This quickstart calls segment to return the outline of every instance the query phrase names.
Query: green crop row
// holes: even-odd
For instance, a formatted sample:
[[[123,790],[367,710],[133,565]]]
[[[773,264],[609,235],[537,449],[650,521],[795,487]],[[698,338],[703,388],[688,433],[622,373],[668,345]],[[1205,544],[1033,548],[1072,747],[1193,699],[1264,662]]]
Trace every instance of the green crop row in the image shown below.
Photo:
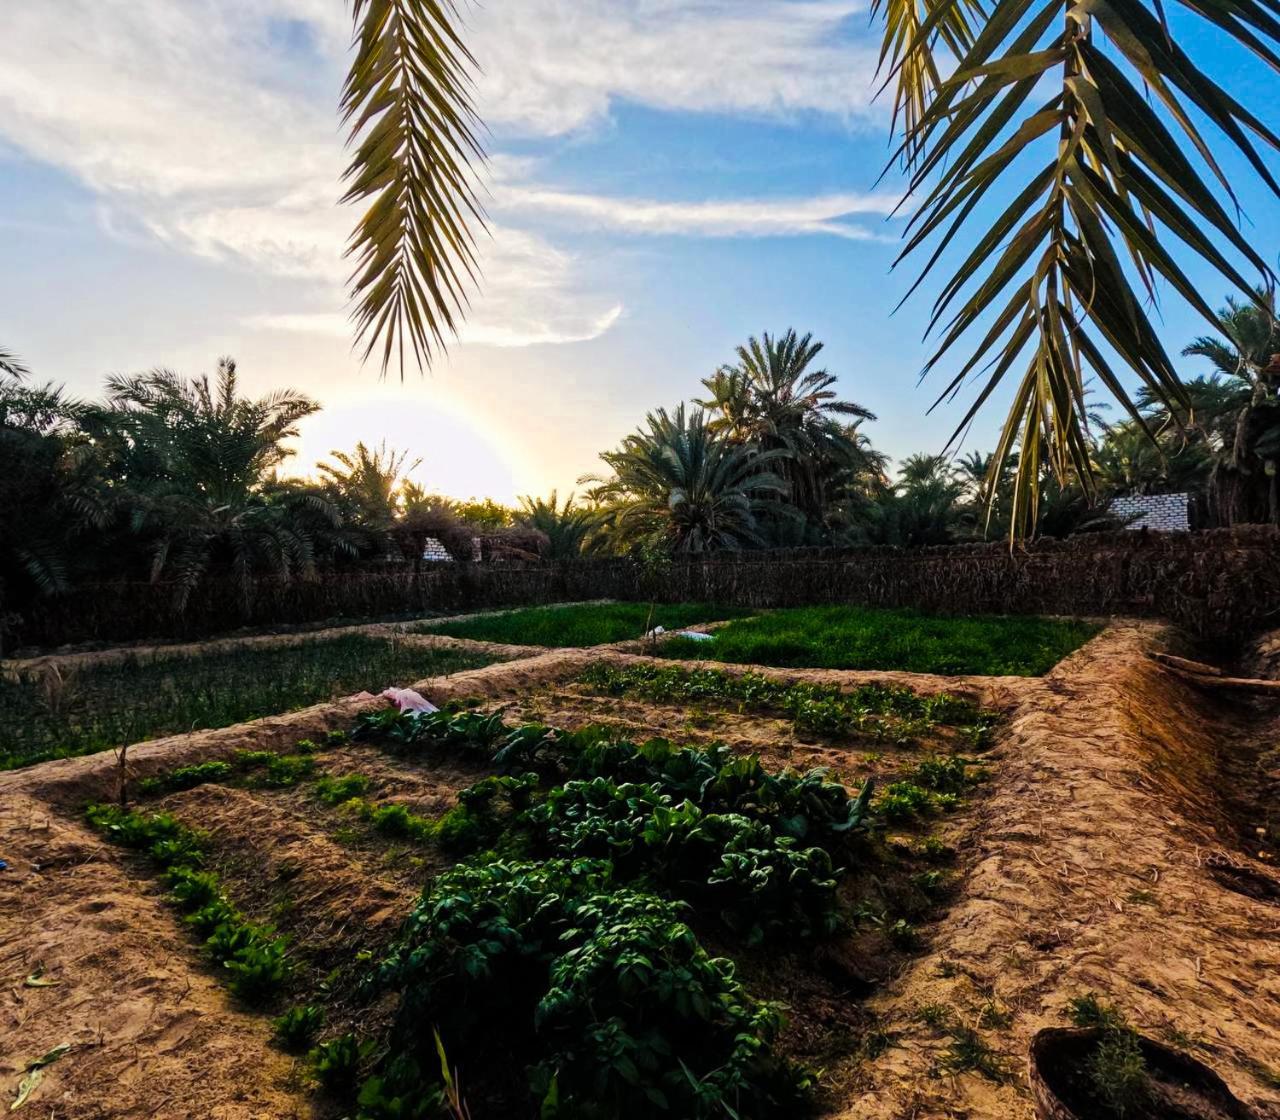
[[[248,1004],[258,1005],[269,1001],[283,986],[291,973],[284,940],[268,927],[246,919],[225,897],[216,874],[203,868],[206,849],[201,835],[165,813],[141,813],[110,805],[90,805],[86,811],[87,822],[114,843],[146,854],[161,868],[173,902],[185,915],[185,920],[202,939],[211,961],[229,971],[228,987]]]
[[[866,736],[903,743],[937,725],[956,726],[969,735],[975,746],[983,743],[997,717],[971,702],[947,693],[923,695],[899,686],[865,685],[847,692],[832,686],[783,682],[752,672],[737,674],[711,669],[689,669],[641,664],[620,667],[601,662],[588,667],[579,682],[608,696],[633,696],[664,703],[713,702],[752,712],[784,715],[792,720],[797,731],[829,736]]]

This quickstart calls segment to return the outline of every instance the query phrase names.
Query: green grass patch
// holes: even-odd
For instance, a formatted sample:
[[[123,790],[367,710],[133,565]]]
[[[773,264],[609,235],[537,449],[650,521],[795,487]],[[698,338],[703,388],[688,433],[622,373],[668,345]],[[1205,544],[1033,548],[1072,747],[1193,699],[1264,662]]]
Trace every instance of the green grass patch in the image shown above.
[[[848,607],[816,607],[779,610],[735,621],[715,632],[712,642],[673,638],[659,646],[660,656],[776,666],[863,670],[895,670],[921,673],[1040,676],[1098,632],[1100,627],[1086,622],[1015,616],[942,617],[912,611]]]
[[[673,630],[697,624],[742,617],[750,611],[701,603],[685,604],[658,604],[650,620],[650,605],[646,603],[614,603],[530,608],[463,620],[431,622],[415,628],[416,632],[511,644],[561,648],[590,646],[638,639],[644,636],[647,626]]]
[[[52,759],[89,753],[170,734],[224,726],[297,709],[366,689],[377,692],[386,686],[483,666],[492,659],[454,651],[414,649],[383,638],[352,635],[290,647],[243,648],[201,655],[147,655],[73,669],[38,671],[0,680],[0,771]]]

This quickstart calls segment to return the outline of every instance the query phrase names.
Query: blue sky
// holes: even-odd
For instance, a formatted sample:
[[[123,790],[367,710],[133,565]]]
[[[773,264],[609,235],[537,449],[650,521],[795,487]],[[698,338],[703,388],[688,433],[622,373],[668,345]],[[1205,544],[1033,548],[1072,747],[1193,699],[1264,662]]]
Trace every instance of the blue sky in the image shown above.
[[[383,438],[422,457],[421,482],[457,496],[565,491],[653,407],[686,400],[747,335],[794,326],[821,339],[844,394],[877,412],[873,440],[894,456],[941,449],[960,414],[959,403],[925,415],[943,378],[917,385],[927,298],[891,313],[913,277],[910,263],[890,273],[902,221],[885,218],[900,183],[893,175],[875,185],[888,151],[886,107],[871,102],[875,44],[862,3],[835,0],[490,0],[470,12],[470,40],[484,67],[478,96],[490,130],[492,239],[484,245],[485,279],[464,337],[430,374],[386,381],[354,359],[345,322],[341,245],[354,216],[335,207],[343,149],[334,111],[349,33],[341,0],[61,0],[8,12],[0,57],[0,340],[41,374],[92,396],[107,374],[167,365],[191,374],[210,370],[221,353],[236,356],[247,392],[291,384],[323,401],[326,411],[306,423],[295,469],[305,471],[330,449]],[[1277,77],[1224,51],[1183,20],[1174,29],[1274,126]],[[1235,160],[1226,161],[1267,259],[1277,258],[1280,208]],[[1171,296],[1165,303],[1165,345],[1175,351],[1204,327]],[[998,401],[973,432],[969,446],[988,447],[1001,414]],[[1226,288],[1195,270],[1215,305]]]

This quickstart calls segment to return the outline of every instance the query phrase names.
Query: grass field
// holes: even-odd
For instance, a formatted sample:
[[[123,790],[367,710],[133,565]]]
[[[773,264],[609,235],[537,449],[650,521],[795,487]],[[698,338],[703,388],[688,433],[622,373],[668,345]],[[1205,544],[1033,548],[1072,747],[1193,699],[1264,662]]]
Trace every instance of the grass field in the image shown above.
[[[705,604],[658,604],[650,624],[650,606],[645,603],[615,603],[529,608],[453,622],[447,620],[427,623],[415,628],[417,632],[504,643],[562,648],[591,646],[641,638],[647,625],[661,626],[668,630],[706,622],[740,617],[748,611]]]
[[[132,658],[57,672],[49,670],[0,681],[0,770],[106,749],[178,732],[216,728],[291,710],[365,689],[376,690],[488,664],[490,658],[451,651],[415,648],[383,639],[356,635],[288,647],[246,648],[198,656]]]
[[[718,631],[710,643],[673,638],[659,646],[660,656],[787,667],[906,671],[919,673],[1039,676],[1098,632],[1098,626],[1082,622],[1008,616],[938,617],[910,611],[844,607],[781,609],[734,622]]]

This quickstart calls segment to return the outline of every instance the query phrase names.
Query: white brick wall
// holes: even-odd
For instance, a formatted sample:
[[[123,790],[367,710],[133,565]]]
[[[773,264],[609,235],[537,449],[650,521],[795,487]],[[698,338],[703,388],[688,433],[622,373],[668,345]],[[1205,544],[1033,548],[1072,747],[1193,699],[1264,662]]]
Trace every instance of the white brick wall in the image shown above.
[[[1122,521],[1137,517],[1124,528],[1171,532],[1186,532],[1190,529],[1188,511],[1189,499],[1186,493],[1155,495],[1132,495],[1117,497],[1111,503],[1110,512]]]

